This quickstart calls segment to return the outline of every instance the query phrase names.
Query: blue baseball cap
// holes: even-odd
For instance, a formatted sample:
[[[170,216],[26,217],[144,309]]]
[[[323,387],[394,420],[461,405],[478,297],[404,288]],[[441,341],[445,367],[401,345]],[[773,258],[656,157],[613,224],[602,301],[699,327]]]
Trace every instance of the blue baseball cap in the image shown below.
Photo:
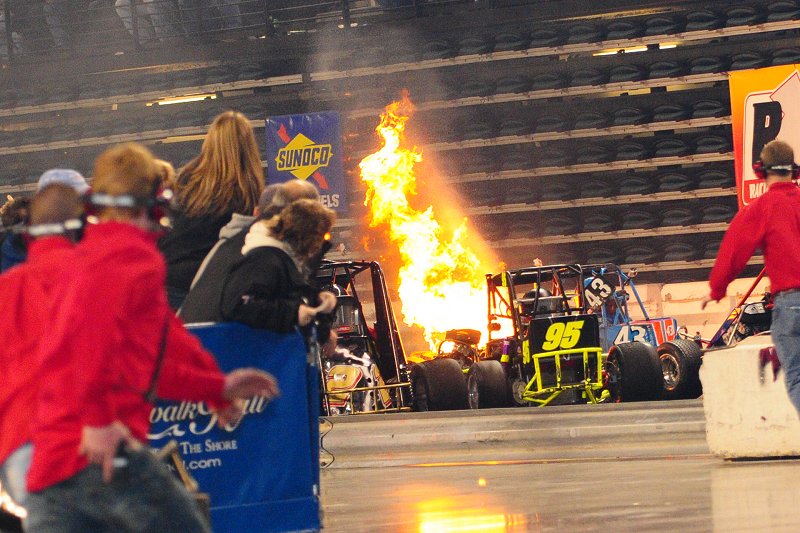
[[[49,185],[54,183],[58,183],[69,186],[76,190],[79,194],[83,194],[90,188],[84,177],[78,172],[72,169],[51,169],[44,172],[39,179],[37,185],[37,192]]]

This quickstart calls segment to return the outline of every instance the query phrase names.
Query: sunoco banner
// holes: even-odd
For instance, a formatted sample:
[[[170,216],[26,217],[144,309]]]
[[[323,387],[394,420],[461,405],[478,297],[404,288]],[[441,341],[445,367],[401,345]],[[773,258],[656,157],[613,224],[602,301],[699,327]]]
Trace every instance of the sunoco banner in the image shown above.
[[[764,145],[777,138],[791,145],[796,154],[800,153],[800,76],[798,72],[799,65],[787,65],[760,69],[732,72],[729,77],[730,83],[733,140],[738,197],[740,207],[750,203],[765,191],[764,181],[756,177],[752,169],[753,162],[757,160]]]
[[[294,179],[309,180],[316,185],[320,192],[323,204],[341,214],[346,210],[346,186],[343,174],[340,119],[339,114],[334,112],[320,112],[307,114],[272,117],[266,120],[267,183],[280,183]]]

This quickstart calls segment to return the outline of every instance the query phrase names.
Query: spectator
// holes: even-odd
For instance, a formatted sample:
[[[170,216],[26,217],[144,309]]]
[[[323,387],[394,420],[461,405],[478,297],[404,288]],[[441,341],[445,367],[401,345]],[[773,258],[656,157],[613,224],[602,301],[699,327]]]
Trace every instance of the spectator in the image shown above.
[[[115,8],[126,29],[133,35],[138,37],[140,43],[150,42],[157,39],[163,41],[182,35],[179,6],[172,0],[136,0],[136,28],[134,32],[134,23],[131,13],[131,0],[116,0]]]
[[[331,315],[336,305],[336,297],[333,293],[312,288],[306,267],[323,246],[335,219],[335,213],[314,200],[300,199],[286,206],[279,215],[257,221],[249,230],[242,251],[243,257],[232,266],[222,284],[221,315],[224,320],[240,321],[253,327],[267,329],[280,333],[290,332],[297,326],[306,327],[316,318],[324,319],[318,334],[318,340],[331,349],[336,337],[330,331]]]
[[[109,148],[95,162],[92,202],[99,207],[98,224],[89,227],[71,262],[71,274],[56,285],[50,322],[37,352],[40,375],[40,391],[32,429],[33,457],[28,477],[28,528],[35,532],[125,531],[208,531],[192,500],[165,466],[141,446],[149,430],[149,418],[155,395],[166,399],[209,402],[224,424],[235,420],[242,412],[231,401],[256,395],[273,396],[278,392],[274,380],[264,372],[244,368],[223,376],[214,360],[184,328],[167,305],[163,283],[166,269],[150,230],[156,227],[152,210],[159,179],[158,170],[151,153],[140,145],[130,144]],[[115,453],[127,463],[124,476],[114,470]]]
[[[184,22],[184,29],[188,35],[197,35],[205,31],[220,29],[225,30],[242,28],[242,20],[239,6],[240,0],[178,0]]]
[[[701,303],[703,310],[710,301],[719,301],[725,296],[728,285],[741,272],[756,249],[763,250],[766,271],[770,279],[774,300],[772,316],[772,337],[784,373],[789,397],[796,409],[800,413],[800,274],[797,269],[800,258],[800,189],[791,181],[799,174],[790,144],[775,139],[765,145],[760,154],[760,168],[756,175],[765,180],[767,191],[736,214],[725,234],[709,278],[710,292]]]
[[[252,128],[248,120],[243,114],[229,110],[215,118],[203,143],[200,155],[179,170],[175,186],[175,195],[177,210],[172,231],[161,240],[160,247],[167,261],[167,289],[170,305],[177,310],[180,306],[202,261],[217,241],[221,228],[230,221],[234,213],[249,215],[253,212],[264,186],[264,177],[258,148]]]
[[[267,187],[261,197],[253,218],[235,214],[230,223],[221,230],[220,239],[205,259],[193,281],[192,287],[179,312],[185,322],[218,322],[223,320],[220,307],[223,282],[231,266],[241,258],[246,235],[255,218],[263,214],[263,218],[268,219],[278,214],[283,207],[296,200],[306,198],[319,201],[319,194],[315,186],[307,181],[292,180],[282,184],[274,184]]]
[[[169,189],[173,189],[175,185],[176,172],[172,164],[165,160],[157,159],[156,163],[159,168],[161,188]]]
[[[47,186],[54,183],[59,183],[70,186],[80,195],[84,194],[89,188],[83,176],[77,171],[70,169],[50,169],[42,174],[37,183],[37,192],[42,190]],[[27,253],[24,240],[20,234],[7,233],[3,239],[3,243],[0,247],[2,258],[0,262],[0,272],[3,272],[9,268],[24,261]],[[3,226],[7,227],[17,224],[27,224],[27,212],[28,200],[24,199],[16,200],[11,197],[3,208]]]
[[[35,195],[30,206],[30,227],[37,236],[30,246],[28,262],[0,277],[0,298],[5,312],[0,319],[0,366],[5,380],[0,390],[0,481],[17,504],[24,507],[26,502],[25,478],[30,462],[31,452],[29,423],[34,416],[38,371],[34,356],[37,345],[45,332],[53,286],[69,261],[73,246],[70,232],[62,226],[68,220],[80,218],[83,210],[81,198],[72,187],[53,182]]]

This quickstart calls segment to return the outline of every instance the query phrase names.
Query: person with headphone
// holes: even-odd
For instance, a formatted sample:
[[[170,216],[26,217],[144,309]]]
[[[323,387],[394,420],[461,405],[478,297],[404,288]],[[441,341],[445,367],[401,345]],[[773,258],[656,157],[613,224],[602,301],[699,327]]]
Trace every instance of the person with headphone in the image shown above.
[[[223,375],[213,358],[183,326],[168,304],[165,288],[166,265],[156,245],[164,198],[159,192],[159,173],[152,154],[142,145],[131,143],[108,148],[95,161],[93,188],[89,201],[97,210],[97,224],[90,224],[70,260],[70,276],[59,279],[53,292],[51,318],[36,352],[40,372],[36,411],[31,428],[33,455],[28,476],[28,529],[39,532],[132,531],[209,532],[190,495],[143,444],[150,429],[150,413],[157,398],[209,404],[222,425],[236,421],[242,413],[237,401],[257,396],[272,398],[279,393],[274,377],[257,369],[239,369]]]
[[[73,187],[60,183],[53,183],[41,189],[33,198],[30,205],[29,226],[19,228],[18,232],[27,242],[28,260],[0,276],[0,300],[5,311],[0,318],[0,371],[4,377],[0,393],[0,481],[16,504],[24,507],[27,499],[26,478],[32,452],[30,422],[34,415],[39,369],[35,359],[35,350],[45,332],[54,285],[61,274],[69,275],[69,259],[82,224],[83,204],[81,197]]]
[[[766,181],[767,191],[752,203],[742,208],[732,220],[723,240],[709,278],[710,292],[701,302],[702,310],[711,301],[719,301],[725,296],[728,285],[741,272],[757,248],[763,251],[766,272],[770,279],[772,292],[775,296],[772,317],[772,337],[784,372],[789,397],[800,414],[800,321],[800,203],[800,189],[793,182],[800,174],[800,168],[795,164],[793,149],[788,143],[774,139],[765,146],[753,168],[758,177]]]

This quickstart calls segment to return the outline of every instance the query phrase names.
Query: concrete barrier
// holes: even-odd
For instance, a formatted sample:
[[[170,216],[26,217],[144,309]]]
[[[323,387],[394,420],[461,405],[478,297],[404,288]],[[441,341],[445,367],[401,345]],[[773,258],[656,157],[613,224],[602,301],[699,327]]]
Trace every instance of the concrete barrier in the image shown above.
[[[800,420],[786,393],[783,372],[779,373],[775,381],[770,367],[765,368],[763,384],[759,370],[759,353],[762,348],[772,346],[772,339],[768,334],[746,339],[732,348],[707,351],[704,355],[700,373],[703,390],[703,404],[706,420],[706,435],[709,448],[713,454],[726,458],[800,457]]]

